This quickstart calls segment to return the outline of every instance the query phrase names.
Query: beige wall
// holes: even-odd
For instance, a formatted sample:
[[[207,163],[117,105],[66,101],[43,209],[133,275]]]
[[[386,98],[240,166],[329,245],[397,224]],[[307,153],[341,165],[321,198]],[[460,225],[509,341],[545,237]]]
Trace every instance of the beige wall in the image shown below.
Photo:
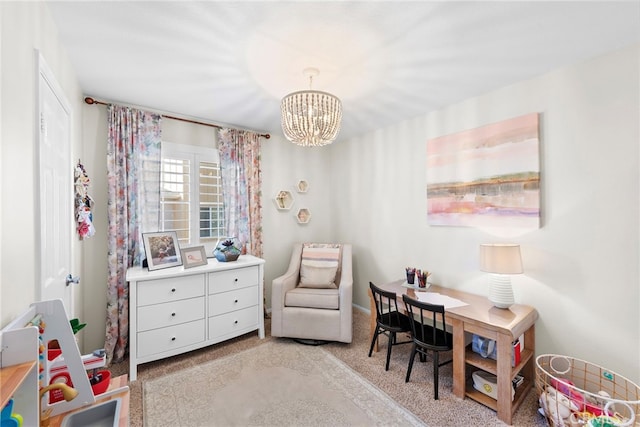
[[[328,241],[330,233],[331,210],[327,202],[330,194],[329,181],[328,152],[321,150],[306,150],[291,144],[278,135],[273,135],[271,139],[262,141],[263,186],[264,256],[269,261],[265,267],[265,284],[286,270],[293,242],[311,240]],[[107,232],[106,201],[107,197],[106,162],[107,119],[105,106],[83,104],[83,140],[86,144],[84,165],[91,176],[91,194],[95,201],[94,216],[95,236],[83,242],[84,265],[83,274],[86,292],[83,299],[85,311],[84,352],[104,346],[107,266]],[[209,146],[217,144],[216,129],[169,119],[163,119],[162,124],[162,139],[173,143]],[[273,199],[280,189],[287,189],[294,194],[294,205],[290,211],[277,211]],[[308,208],[312,214],[311,223],[304,225],[298,225],[293,214],[300,208]],[[305,179],[311,184],[307,194],[296,194],[294,186],[301,179]],[[267,305],[270,306],[270,292],[266,292]]]
[[[400,278],[408,264],[433,271],[432,281],[443,285],[487,295],[486,277],[478,268],[479,244],[506,241],[521,244],[525,274],[512,277],[516,301],[536,307],[540,315],[536,330],[537,353],[565,354],[599,364],[640,383],[639,188],[639,75],[639,47],[636,46],[497,90],[406,122],[331,146],[332,176],[333,235],[354,244],[355,303],[367,307],[367,282],[382,283]],[[480,126],[537,111],[541,116],[541,160],[542,228],[526,233],[503,229],[490,232],[470,228],[428,226],[426,214],[426,141],[430,138]]]
[[[34,211],[37,173],[35,159],[37,122],[36,117],[37,72],[36,49],[41,53],[66,95],[72,110],[72,159],[82,158],[81,128],[82,124],[81,107],[81,93],[75,74],[66,54],[57,39],[57,31],[43,2],[0,2],[0,36],[2,40],[1,60],[2,68],[0,86],[0,126],[2,143],[0,147],[0,181],[2,185],[0,208],[0,300],[1,314],[0,325],[4,325],[24,310],[35,300],[36,290],[35,263],[39,249],[36,242],[35,226],[37,217]],[[81,244],[77,239],[72,242],[74,275],[81,267]],[[77,287],[75,293],[75,313],[82,317],[81,288]]]
[[[525,274],[513,278],[516,301],[534,305],[541,315],[537,325],[537,353],[558,353],[584,358],[640,382],[639,198],[638,184],[639,50],[636,46],[522,82],[411,120],[318,150],[296,147],[277,135],[262,143],[265,280],[268,299],[271,279],[285,271],[293,241],[340,241],[354,244],[355,303],[367,308],[367,281],[384,282],[399,278],[405,265],[421,266],[434,272],[434,282],[486,295],[485,276],[477,270],[478,244],[506,240],[521,243]],[[75,261],[81,266],[81,318],[89,324],[82,333],[85,352],[104,345],[106,265],[106,108],[85,105],[74,74],[43,3],[0,2],[1,77],[0,84],[0,186],[0,326],[4,325],[35,300],[34,270],[31,261],[37,251],[34,234],[34,151],[35,73],[34,48],[39,48],[71,102],[74,116],[73,157],[82,159],[92,180],[90,191],[96,202],[94,214],[97,235],[83,242],[74,242]],[[426,220],[426,173],[424,169],[427,139],[531,112],[541,112],[542,229],[520,235],[501,235],[460,227],[430,227]],[[165,121],[163,135],[170,141],[209,144],[212,129]],[[292,191],[296,200],[290,211],[277,211],[272,199],[281,188]],[[298,225],[294,215],[298,208],[308,208],[312,215],[309,224]],[[302,178],[311,184],[307,194],[296,194],[294,186]]]

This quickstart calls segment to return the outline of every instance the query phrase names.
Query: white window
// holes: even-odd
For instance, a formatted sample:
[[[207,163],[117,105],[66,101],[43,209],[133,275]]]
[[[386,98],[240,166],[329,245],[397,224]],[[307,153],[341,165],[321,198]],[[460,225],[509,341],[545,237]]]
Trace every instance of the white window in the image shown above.
[[[176,231],[181,246],[205,245],[208,255],[212,250],[217,240],[224,235],[225,226],[219,158],[217,150],[203,147],[178,144],[163,141],[162,146],[161,195],[161,211],[160,226],[162,231]]]

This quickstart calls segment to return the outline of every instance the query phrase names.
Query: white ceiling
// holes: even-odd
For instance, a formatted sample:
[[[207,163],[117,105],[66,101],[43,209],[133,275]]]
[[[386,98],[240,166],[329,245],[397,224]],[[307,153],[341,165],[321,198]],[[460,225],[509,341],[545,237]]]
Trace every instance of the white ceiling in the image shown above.
[[[317,67],[321,73],[313,82],[313,89],[331,92],[343,100],[344,118],[339,140],[362,134],[549,71],[553,69],[640,42],[640,1],[600,1],[541,2],[377,1],[257,1],[48,1],[51,11],[84,93],[97,99],[128,104],[232,126],[280,135],[280,99],[288,93],[310,87],[302,72],[305,67]]]

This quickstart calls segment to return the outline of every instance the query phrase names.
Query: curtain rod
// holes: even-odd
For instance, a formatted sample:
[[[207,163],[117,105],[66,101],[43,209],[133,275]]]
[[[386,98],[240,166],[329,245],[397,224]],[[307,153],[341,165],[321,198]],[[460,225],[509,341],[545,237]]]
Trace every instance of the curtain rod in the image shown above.
[[[162,117],[166,118],[185,122],[195,124],[212,127],[220,129],[223,129],[223,126],[218,125],[214,124],[197,121],[168,115],[164,114],[161,114]],[[92,105],[96,104],[103,105],[109,105],[110,103],[105,102],[97,100],[91,97],[85,97],[84,100],[86,104]],[[257,134],[266,139],[270,139],[270,135],[268,132],[264,134]]]

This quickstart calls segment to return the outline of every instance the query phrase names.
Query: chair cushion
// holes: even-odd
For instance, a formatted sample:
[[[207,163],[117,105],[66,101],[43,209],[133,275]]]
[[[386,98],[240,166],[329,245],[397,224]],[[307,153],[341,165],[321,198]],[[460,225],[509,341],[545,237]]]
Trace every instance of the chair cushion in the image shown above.
[[[308,288],[337,288],[335,282],[339,264],[341,246],[337,244],[304,243],[302,251],[302,255],[299,287]]]
[[[331,289],[325,288],[321,289],[317,288],[307,288],[297,287],[287,292],[285,296],[285,307],[298,307],[313,308],[337,310],[339,309],[339,290],[335,288]]]

